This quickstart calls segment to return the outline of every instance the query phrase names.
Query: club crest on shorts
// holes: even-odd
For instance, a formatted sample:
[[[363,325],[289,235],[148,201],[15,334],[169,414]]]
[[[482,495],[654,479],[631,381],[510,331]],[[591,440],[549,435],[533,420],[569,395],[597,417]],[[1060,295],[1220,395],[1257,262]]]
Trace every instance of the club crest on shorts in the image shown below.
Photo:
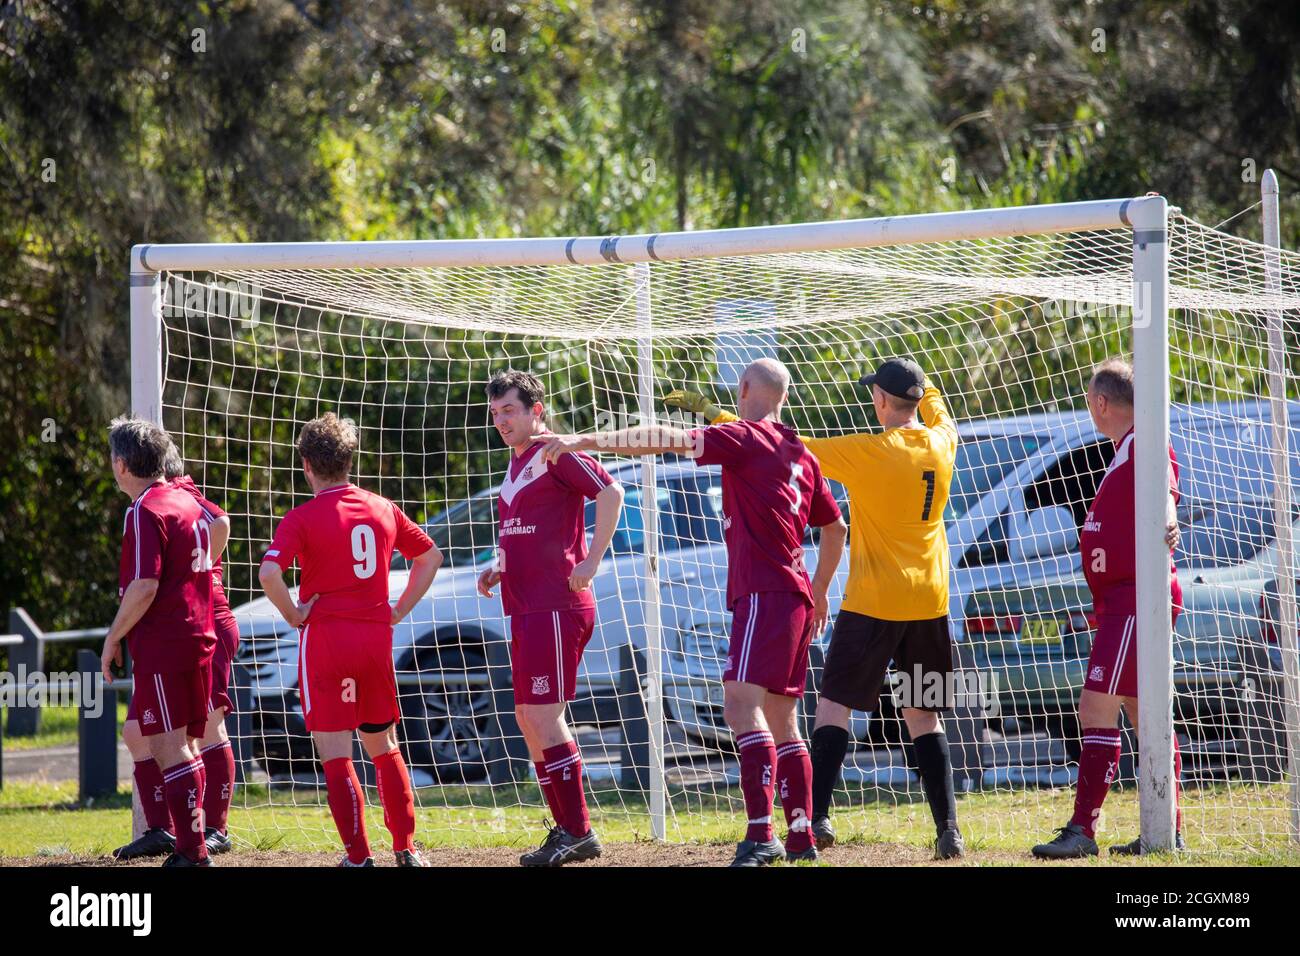
[[[1095,681],[1099,681],[1104,679],[1104,669],[1099,665],[1094,665],[1091,669],[1089,679]]]
[[[155,724],[157,720],[152,710],[150,709],[145,709],[141,718],[141,723],[145,725]]]
[[[550,693],[549,675],[532,676],[532,693],[535,695],[545,695]]]

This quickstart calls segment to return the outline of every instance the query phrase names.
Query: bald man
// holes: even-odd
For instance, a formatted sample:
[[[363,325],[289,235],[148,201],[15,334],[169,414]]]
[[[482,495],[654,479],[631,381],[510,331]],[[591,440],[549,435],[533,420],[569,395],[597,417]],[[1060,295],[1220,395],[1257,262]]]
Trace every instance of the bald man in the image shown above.
[[[741,785],[747,816],[746,835],[738,845],[733,867],[757,867],[781,860],[816,860],[811,828],[812,764],[797,721],[797,704],[805,689],[809,644],[827,623],[829,586],[843,553],[848,530],[817,462],[795,432],[779,421],[791,378],[783,365],[772,359],[761,359],[746,368],[739,385],[738,420],[688,431],[667,427],[636,427],[615,432],[552,438],[543,452],[549,462],[566,452],[602,449],[637,455],[674,452],[695,460],[697,465],[721,465],[723,521],[728,558],[727,605],[733,616],[730,652],[724,674],[724,716],[735,737],[741,765]],[[809,579],[801,546],[808,526],[822,528],[815,577]],[[772,825],[774,792],[779,788],[788,831],[784,845],[774,837]]]
[[[813,835],[820,849],[834,845],[835,833],[828,813],[849,743],[848,727],[851,710],[878,712],[880,694],[890,662],[900,679],[895,694],[914,746],[917,768],[935,825],[935,858],[950,859],[964,855],[964,841],[958,826],[949,747],[940,715],[954,705],[953,653],[947,617],[949,560],[944,517],[959,435],[939,393],[912,359],[891,357],[858,381],[869,392],[882,432],[802,439],[820,462],[827,477],[842,483],[848,492],[854,533],[845,597],[837,616],[825,665],[813,736]],[[698,394],[674,390],[664,402],[699,413],[715,424],[735,418]]]

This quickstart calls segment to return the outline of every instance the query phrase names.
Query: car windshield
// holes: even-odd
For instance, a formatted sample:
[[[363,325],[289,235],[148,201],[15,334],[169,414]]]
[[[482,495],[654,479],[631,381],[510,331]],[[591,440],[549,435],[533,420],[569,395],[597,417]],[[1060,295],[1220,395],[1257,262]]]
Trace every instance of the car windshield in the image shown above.
[[[950,522],[961,517],[1016,467],[1022,463],[1045,443],[1041,437],[1029,435],[963,437],[958,445],[953,476],[944,518]]]
[[[1180,511],[1181,534],[1179,546],[1175,552],[1175,565],[1181,569],[1229,567],[1249,560],[1273,540],[1276,528],[1272,503],[1263,500],[1199,503]]]

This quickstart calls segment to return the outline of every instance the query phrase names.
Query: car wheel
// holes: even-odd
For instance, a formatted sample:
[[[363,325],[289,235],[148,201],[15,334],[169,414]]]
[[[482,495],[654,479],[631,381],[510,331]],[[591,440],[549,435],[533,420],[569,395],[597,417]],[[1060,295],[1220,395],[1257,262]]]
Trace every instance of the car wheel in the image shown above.
[[[399,695],[402,718],[399,731],[408,762],[412,769],[429,773],[440,783],[481,781],[487,774],[485,751],[495,727],[493,694],[488,682],[487,662],[482,635],[451,634],[434,636],[434,642],[416,648],[413,660],[409,659],[402,670],[424,675],[445,675],[462,681],[448,680],[445,685],[433,680],[421,686],[400,686]]]

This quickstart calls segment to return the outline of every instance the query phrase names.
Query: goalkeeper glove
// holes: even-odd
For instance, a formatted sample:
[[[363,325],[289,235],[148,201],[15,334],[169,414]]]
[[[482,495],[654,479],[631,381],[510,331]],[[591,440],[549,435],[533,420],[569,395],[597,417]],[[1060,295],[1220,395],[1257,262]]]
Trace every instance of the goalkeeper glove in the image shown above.
[[[670,406],[676,407],[702,415],[708,422],[713,423],[723,413],[721,409],[701,394],[680,389],[675,389],[662,398],[664,403]]]

